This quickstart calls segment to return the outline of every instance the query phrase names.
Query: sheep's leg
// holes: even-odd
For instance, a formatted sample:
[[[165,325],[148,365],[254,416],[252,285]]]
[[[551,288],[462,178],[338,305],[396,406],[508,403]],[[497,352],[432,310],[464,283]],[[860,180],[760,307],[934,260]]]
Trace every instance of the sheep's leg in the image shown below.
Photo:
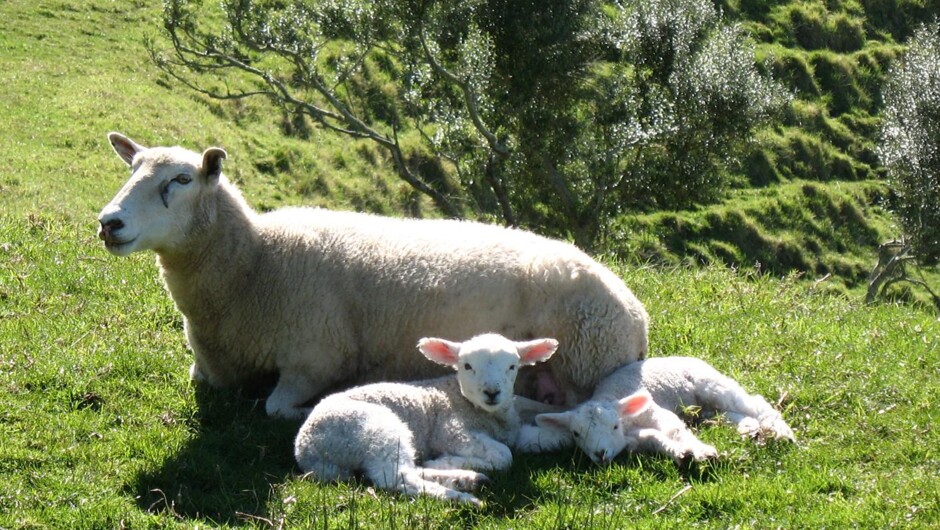
[[[207,382],[208,378],[202,370],[198,366],[197,362],[193,362],[189,370],[189,376],[191,381],[196,382]]]
[[[479,499],[468,493],[461,492],[437,482],[424,478],[423,472],[411,464],[403,465],[401,463],[384,460],[377,460],[366,465],[364,470],[365,474],[377,488],[393,491],[399,491],[410,496],[425,495],[435,498],[480,505]]]
[[[420,475],[423,479],[430,480],[437,482],[448,488],[464,491],[476,491],[481,485],[490,482],[486,475],[469,470],[455,469],[451,470],[445,469],[418,468]]]
[[[321,482],[338,482],[347,481],[353,478],[353,474],[351,470],[342,467],[311,454],[306,454],[298,462],[301,468],[307,472],[304,476],[310,476]]]
[[[724,413],[726,418],[733,423],[742,436],[756,437],[765,432],[773,433],[773,438],[794,440],[793,432],[783,419],[781,414],[761,396],[748,394],[739,384],[727,377],[721,376],[703,386],[703,390],[697,393],[697,398],[702,405],[715,411]]]
[[[526,453],[538,453],[554,451],[570,447],[574,444],[574,440],[570,432],[566,429],[545,428],[534,425],[523,425],[520,430],[514,449]]]
[[[300,406],[319,393],[321,386],[317,384],[308,377],[296,371],[282,370],[275,388],[266,400],[265,408],[268,415],[291,419],[303,419],[308,415],[311,409]]]
[[[424,462],[425,468],[444,469],[460,469],[499,470],[509,468],[512,462],[512,454],[508,446],[482,433],[474,432],[463,440],[455,442],[453,447],[449,449],[447,453],[438,458]]]
[[[690,432],[682,434],[675,432],[671,437],[659,429],[644,428],[628,433],[628,437],[633,439],[628,444],[628,448],[636,450],[654,453],[662,453],[667,455],[677,462],[681,461],[688,457],[692,457],[697,462],[718,456],[715,448],[700,441]]]

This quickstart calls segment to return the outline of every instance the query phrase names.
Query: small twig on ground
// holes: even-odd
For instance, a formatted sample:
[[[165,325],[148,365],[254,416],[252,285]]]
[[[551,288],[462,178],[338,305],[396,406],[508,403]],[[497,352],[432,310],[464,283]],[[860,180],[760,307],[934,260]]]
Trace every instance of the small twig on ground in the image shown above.
[[[679,497],[687,492],[692,488],[692,484],[688,484],[672,496],[668,501],[658,508],[652,512],[652,515],[656,515],[660,513],[666,509],[670,505]]]

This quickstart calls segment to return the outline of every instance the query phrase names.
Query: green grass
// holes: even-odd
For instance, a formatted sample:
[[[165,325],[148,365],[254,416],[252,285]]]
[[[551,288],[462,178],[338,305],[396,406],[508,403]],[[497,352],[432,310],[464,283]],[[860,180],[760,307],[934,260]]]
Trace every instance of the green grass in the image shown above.
[[[826,50],[793,51],[778,66],[822,99],[803,98],[755,168],[771,167],[775,173],[712,208],[629,218],[619,226],[622,248],[611,253],[611,264],[646,304],[652,317],[651,355],[698,355],[781,405],[800,442],[761,447],[739,439],[729,426],[704,426],[699,434],[725,453],[718,463],[682,470],[663,458],[624,455],[608,468],[597,468],[575,452],[521,457],[481,492],[487,506],[475,509],[372,491],[364,484],[323,486],[300,479],[291,454],[297,423],[266,418],[257,390],[225,391],[190,385],[182,321],[157,276],[152,254],[120,259],[107,255],[95,237],[96,214],[126,179],[127,171],[104,140],[106,132],[119,129],[146,144],[221,145],[230,153],[225,172],[240,184],[259,209],[302,203],[392,213],[423,213],[422,202],[390,175],[388,162],[375,148],[311,130],[309,139],[283,135],[288,120],[261,100],[225,105],[202,99],[158,73],[147,61],[142,38],[159,27],[159,6],[141,1],[11,0],[0,4],[0,388],[0,528],[438,528],[450,526],[486,528],[704,528],[936,527],[940,522],[937,416],[940,321],[916,304],[861,305],[856,288],[874,253],[867,249],[893,231],[877,197],[884,191],[869,157],[873,119],[866,110],[834,114],[825,91],[838,76],[818,79],[816,69],[824,63],[862,77],[847,85],[861,102],[873,101],[871,82],[894,48],[868,43],[847,60]],[[789,10],[743,0],[730,6],[753,11],[761,31],[784,42],[791,37],[776,22]],[[858,21],[808,9],[832,41],[853,43]],[[803,280],[774,265],[786,256],[809,266]],[[722,267],[685,268],[688,261],[735,264],[737,273]],[[666,266],[623,265],[640,257],[657,257]],[[903,31],[894,24],[865,29],[873,35]],[[849,166],[838,166],[834,144],[849,153]],[[833,278],[814,287],[813,281],[827,271]],[[823,169],[827,178],[805,178]],[[756,260],[766,274],[753,273]]]
[[[720,269],[614,267],[647,305],[652,317],[651,355],[698,355],[782,406],[800,441],[794,446],[776,442],[763,447],[739,439],[729,425],[706,425],[698,433],[724,453],[719,463],[682,470],[664,458],[622,455],[610,468],[597,468],[575,452],[520,457],[509,472],[497,474],[482,494],[487,506],[479,510],[370,490],[367,485],[320,485],[300,479],[291,455],[296,423],[266,418],[256,395],[191,386],[186,375],[191,357],[184,344],[180,318],[156,277],[152,256],[109,257],[88,231],[59,216],[4,215],[0,220],[0,434],[4,441],[0,450],[0,528],[247,527],[379,528],[437,528],[454,525],[494,528],[846,527],[929,527],[940,523],[940,506],[935,484],[940,470],[934,404],[940,399],[938,321],[934,315],[899,305],[868,306],[809,288],[804,282]]]

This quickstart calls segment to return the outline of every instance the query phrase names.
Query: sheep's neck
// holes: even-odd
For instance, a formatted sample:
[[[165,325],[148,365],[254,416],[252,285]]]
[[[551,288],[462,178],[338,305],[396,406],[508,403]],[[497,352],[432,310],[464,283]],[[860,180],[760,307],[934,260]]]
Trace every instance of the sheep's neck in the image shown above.
[[[240,282],[251,275],[245,273],[257,262],[258,246],[258,236],[253,220],[255,213],[238,193],[227,186],[221,186],[215,195],[217,216],[214,222],[193,235],[187,248],[178,253],[158,253],[158,259],[166,285],[179,309],[190,321],[198,322],[203,315],[208,315],[210,319],[217,319],[230,303],[232,295],[238,296]]]

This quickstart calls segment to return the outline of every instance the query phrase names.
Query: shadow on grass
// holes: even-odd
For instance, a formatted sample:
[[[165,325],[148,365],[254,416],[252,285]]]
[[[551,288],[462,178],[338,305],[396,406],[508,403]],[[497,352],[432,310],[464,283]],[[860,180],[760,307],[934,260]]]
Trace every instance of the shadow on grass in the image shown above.
[[[272,488],[287,481],[294,469],[293,442],[300,422],[272,419],[266,416],[260,396],[265,395],[262,391],[239,391],[214,389],[204,385],[195,385],[198,412],[190,421],[195,435],[158,468],[142,470],[126,488],[134,496],[140,509],[149,513],[165,513],[181,519],[202,519],[218,524],[232,525],[245,524],[247,520],[266,516],[266,502]]]

